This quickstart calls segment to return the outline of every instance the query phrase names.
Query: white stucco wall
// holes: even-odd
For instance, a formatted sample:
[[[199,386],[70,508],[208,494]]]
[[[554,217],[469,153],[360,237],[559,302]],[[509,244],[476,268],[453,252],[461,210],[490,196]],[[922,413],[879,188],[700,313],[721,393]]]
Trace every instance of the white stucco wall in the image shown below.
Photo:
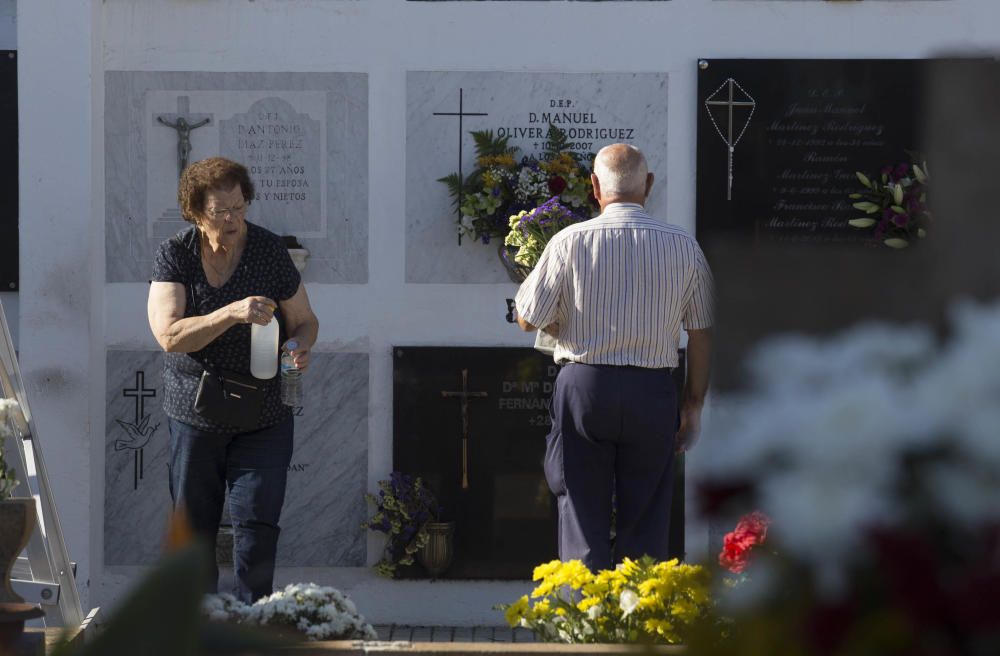
[[[684,0],[664,2],[408,2],[404,0],[21,0],[16,10],[21,70],[21,290],[18,311],[22,360],[72,558],[80,563],[81,591],[86,605],[111,605],[120,597],[134,571],[105,571],[102,561],[104,354],[107,347],[155,348],[145,317],[146,284],[104,284],[103,71],[108,70],[272,71],[343,71],[369,74],[370,178],[369,282],[365,285],[311,285],[308,291],[323,327],[318,349],[327,350],[364,338],[370,345],[369,486],[389,472],[391,464],[392,345],[397,344],[450,345],[529,345],[531,338],[502,322],[503,300],[515,291],[514,285],[406,285],[404,267],[406,70],[645,71],[669,73],[669,146],[666,219],[692,229],[695,211],[696,62],[698,58],[916,58],[964,49],[1000,51],[1000,4],[993,0],[935,0],[847,2]],[[279,571],[279,581],[313,580],[345,587],[373,620],[409,622],[497,622],[491,604],[512,599],[525,586],[516,584],[392,583],[376,580],[368,570]],[[703,533],[690,533],[690,548],[704,549]],[[0,3],[0,41],[4,36],[5,5]],[[369,541],[369,562],[377,558],[376,542]],[[688,459],[697,468],[698,449]]]

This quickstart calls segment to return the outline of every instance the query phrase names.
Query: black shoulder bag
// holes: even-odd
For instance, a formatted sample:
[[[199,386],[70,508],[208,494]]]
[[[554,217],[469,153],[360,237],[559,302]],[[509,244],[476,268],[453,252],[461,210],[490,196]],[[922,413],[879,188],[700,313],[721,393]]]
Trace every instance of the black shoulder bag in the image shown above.
[[[214,423],[227,426],[233,426],[246,430],[250,430],[258,428],[264,400],[266,381],[254,377],[225,370],[218,370],[206,364],[201,376],[194,404],[194,411],[202,417]]]

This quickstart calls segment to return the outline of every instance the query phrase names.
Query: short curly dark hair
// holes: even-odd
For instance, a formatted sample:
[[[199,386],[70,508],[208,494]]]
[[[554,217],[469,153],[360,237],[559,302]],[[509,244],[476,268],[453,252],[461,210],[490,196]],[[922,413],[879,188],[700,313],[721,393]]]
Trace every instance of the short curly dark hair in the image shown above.
[[[196,217],[204,212],[206,194],[213,190],[227,191],[239,184],[245,201],[249,206],[255,196],[255,190],[246,167],[239,163],[222,157],[213,157],[194,162],[186,167],[181,175],[178,188],[178,200],[183,218],[188,222],[197,223]]]

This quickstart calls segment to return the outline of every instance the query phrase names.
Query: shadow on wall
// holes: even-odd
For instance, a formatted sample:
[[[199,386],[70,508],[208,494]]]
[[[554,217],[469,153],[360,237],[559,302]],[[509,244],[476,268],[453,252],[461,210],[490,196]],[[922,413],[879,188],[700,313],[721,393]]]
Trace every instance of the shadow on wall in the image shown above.
[[[909,249],[831,247],[827,245],[750,245],[745,242],[715,240],[705,249],[716,275],[718,294],[715,383],[720,390],[733,389],[744,383],[742,364],[744,357],[760,339],[780,333],[829,334],[863,321],[922,322],[944,331],[945,318],[953,302],[960,298],[987,300],[1000,294],[1000,222],[998,218],[1000,183],[995,173],[1000,142],[1000,61],[980,60],[961,66],[932,66],[927,116],[923,117],[924,137],[933,184],[929,201],[935,219],[927,238]]]

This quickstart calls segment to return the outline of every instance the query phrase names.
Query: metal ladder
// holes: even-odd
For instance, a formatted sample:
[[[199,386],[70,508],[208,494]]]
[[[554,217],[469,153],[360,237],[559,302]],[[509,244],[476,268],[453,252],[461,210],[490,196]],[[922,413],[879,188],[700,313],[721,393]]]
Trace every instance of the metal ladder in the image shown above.
[[[32,496],[36,501],[37,522],[29,542],[16,564],[12,574],[12,588],[29,603],[40,604],[45,613],[45,624],[49,627],[80,627],[84,619],[75,579],[75,569],[68,556],[61,527],[48,481],[37,434],[22,381],[5,314],[0,304],[0,398],[16,399],[20,407],[12,422],[15,435],[6,441],[4,454],[16,469],[15,475],[19,482],[12,495],[21,497]]]

